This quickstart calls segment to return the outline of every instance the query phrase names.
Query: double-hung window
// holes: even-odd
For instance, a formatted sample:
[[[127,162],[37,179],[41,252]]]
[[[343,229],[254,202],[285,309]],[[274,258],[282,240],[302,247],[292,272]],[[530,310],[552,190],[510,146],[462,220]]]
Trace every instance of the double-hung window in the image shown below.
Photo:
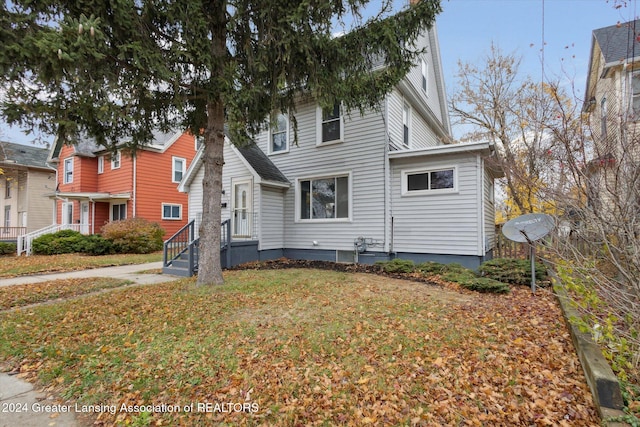
[[[289,150],[288,140],[289,142],[289,121],[287,116],[281,112],[277,112],[272,118],[270,129],[270,139],[269,152],[272,154],[286,152]]]
[[[317,145],[328,144],[342,142],[344,139],[344,122],[340,102],[334,104],[332,108],[324,109],[318,108],[319,124],[317,132]]]
[[[104,156],[99,156],[97,160],[98,162],[97,169],[98,167],[98,174],[100,174],[104,173]]]
[[[421,61],[422,89],[426,94],[428,90],[428,70],[426,61],[423,58]]]
[[[408,195],[432,194],[443,193],[448,193],[457,191],[456,167],[445,168],[429,170],[414,170],[402,171],[402,195]]]
[[[63,174],[64,184],[68,184],[73,182],[73,159],[72,157],[64,160],[64,169]]]
[[[119,169],[121,165],[121,153],[118,149],[111,157],[111,169]]]
[[[403,107],[403,144],[408,147],[410,146],[410,135],[411,113],[411,107],[405,103]]]
[[[177,183],[181,182],[185,169],[186,163],[186,159],[177,157],[172,157],[172,182]]]
[[[309,179],[300,179],[298,182],[298,199],[299,213],[298,218],[301,220],[348,220],[350,217],[350,195],[349,174],[342,175]]]
[[[631,110],[629,116],[631,120],[640,120],[640,71],[636,71],[631,74],[631,91],[630,95],[631,99],[631,104],[630,106]]]
[[[9,178],[5,179],[5,199],[10,199],[12,196],[12,182]]]

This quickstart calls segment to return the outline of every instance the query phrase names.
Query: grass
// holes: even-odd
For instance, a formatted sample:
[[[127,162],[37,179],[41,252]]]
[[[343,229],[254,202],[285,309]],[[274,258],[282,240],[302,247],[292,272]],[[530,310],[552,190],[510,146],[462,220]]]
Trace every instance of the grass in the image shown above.
[[[48,301],[56,299],[77,296],[100,290],[109,289],[126,285],[131,283],[130,281],[110,278],[80,278],[78,279],[64,279],[34,284],[0,287],[0,310],[5,310]]]
[[[24,275],[72,271],[86,269],[120,265],[139,264],[160,261],[162,260],[162,252],[157,252],[150,254],[122,254],[99,256],[89,256],[77,254],[69,254],[45,256],[40,255],[26,256],[4,256],[0,258],[0,277],[12,277]]]
[[[226,285],[217,287],[196,287],[193,280],[129,288],[0,315],[0,359],[23,376],[53,387],[63,396],[84,405],[114,405],[118,411],[96,414],[97,425],[394,425],[458,425],[478,420],[487,425],[503,424],[597,425],[598,421],[584,377],[553,295],[540,290],[535,296],[525,289],[516,289],[509,295],[462,294],[441,288],[372,275],[313,270],[230,271],[225,274]],[[137,413],[119,410],[125,405],[163,405],[194,408],[190,411]]]

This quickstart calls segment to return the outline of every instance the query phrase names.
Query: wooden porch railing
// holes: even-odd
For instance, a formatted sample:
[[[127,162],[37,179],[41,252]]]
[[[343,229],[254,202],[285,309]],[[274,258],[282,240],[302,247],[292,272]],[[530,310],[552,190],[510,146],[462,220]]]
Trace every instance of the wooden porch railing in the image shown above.
[[[26,227],[0,227],[0,241],[17,241],[18,236],[21,235],[26,234]]]

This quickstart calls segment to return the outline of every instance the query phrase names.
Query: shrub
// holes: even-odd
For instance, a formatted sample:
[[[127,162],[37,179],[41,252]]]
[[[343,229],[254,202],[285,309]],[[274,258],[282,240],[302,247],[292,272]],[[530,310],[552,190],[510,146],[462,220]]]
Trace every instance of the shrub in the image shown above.
[[[153,223],[141,218],[132,218],[106,224],[102,230],[103,237],[109,240],[113,243],[115,251],[119,253],[138,253],[142,254],[149,253],[161,250],[163,246],[163,239],[164,231],[157,223]]]
[[[17,250],[17,246],[15,243],[5,242],[0,242],[0,255],[6,255],[15,254]]]
[[[396,258],[390,261],[384,262],[378,262],[377,264],[382,266],[383,270],[387,273],[411,273],[415,271],[415,265],[413,261]]]
[[[106,239],[100,235],[87,235],[84,239],[80,248],[78,248],[80,252],[90,255],[98,256],[99,255],[107,255],[115,253],[114,244],[110,240]]]
[[[496,258],[482,264],[478,269],[480,274],[484,277],[490,278],[501,282],[519,285],[525,285],[527,286],[531,284],[531,261],[529,260],[506,258]],[[536,262],[536,281],[542,283],[546,278],[546,270],[543,264]]]
[[[32,245],[32,249],[34,254],[49,255],[71,253],[82,251],[85,236],[76,231],[70,230],[62,230],[58,232],[43,235],[33,240]]]

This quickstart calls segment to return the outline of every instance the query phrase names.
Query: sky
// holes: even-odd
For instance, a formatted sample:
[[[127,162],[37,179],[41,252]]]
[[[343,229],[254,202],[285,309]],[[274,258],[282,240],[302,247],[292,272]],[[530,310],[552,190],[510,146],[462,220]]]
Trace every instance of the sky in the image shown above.
[[[563,78],[567,83],[573,82],[578,99],[584,92],[591,42],[592,30],[632,20],[640,13],[636,9],[638,0],[441,0],[443,11],[436,20],[446,90],[449,94],[455,91],[458,61],[477,64],[488,53],[492,41],[505,53],[514,53],[522,58],[520,71],[538,81],[542,80],[542,42],[544,30],[544,59],[545,79]],[[19,130],[0,122],[0,140],[31,144],[34,137],[25,135]],[[464,130],[460,128],[453,128],[454,137],[460,138]],[[51,142],[53,138],[42,135],[45,140]]]

